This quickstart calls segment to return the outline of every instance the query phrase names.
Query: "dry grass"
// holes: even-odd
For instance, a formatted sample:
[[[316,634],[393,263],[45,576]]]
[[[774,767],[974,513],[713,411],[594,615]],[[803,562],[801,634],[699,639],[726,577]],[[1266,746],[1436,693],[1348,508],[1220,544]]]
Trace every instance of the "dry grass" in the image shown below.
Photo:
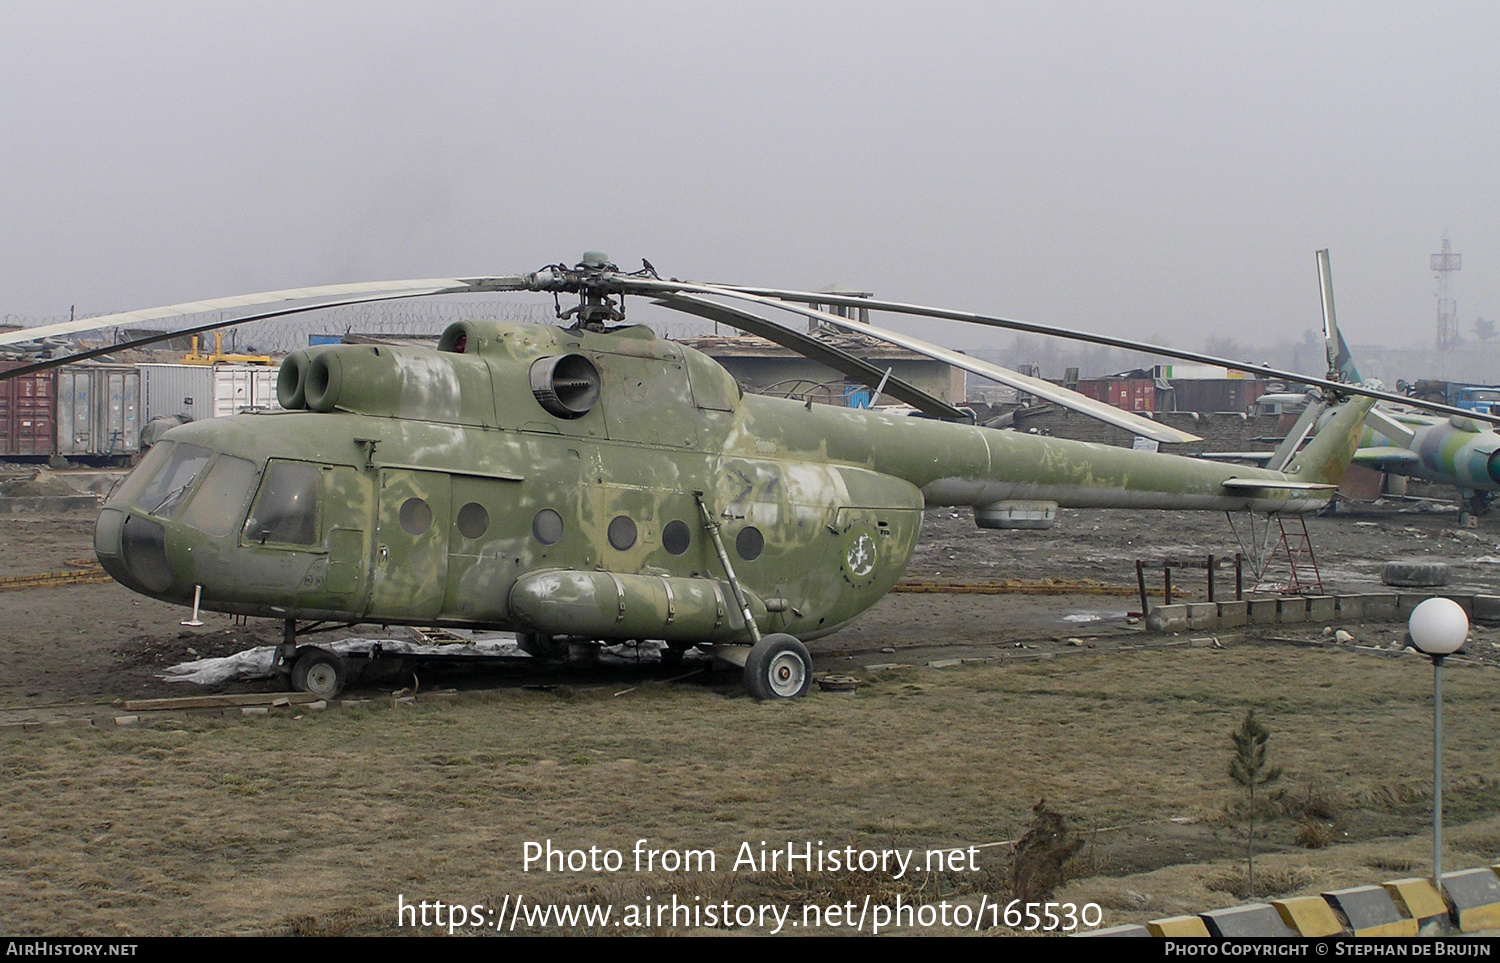
[[[41,733],[0,744],[0,917],[9,932],[116,934],[276,932],[385,933],[394,924],[396,896],[495,904],[519,891],[529,900],[683,898],[858,899],[969,892],[1001,896],[1005,847],[987,850],[979,874],[917,874],[906,878],[731,872],[739,843],[929,848],[1018,838],[1039,798],[1071,817],[1088,844],[1070,865],[1094,876],[1065,888],[1106,905],[1106,924],[1154,917],[1186,900],[1226,900],[1203,881],[1237,865],[1243,837],[1213,822],[1236,792],[1223,775],[1225,736],[1251,704],[1273,729],[1286,784],[1322,787],[1287,793],[1257,848],[1257,877],[1316,886],[1341,878],[1369,881],[1371,859],[1421,861],[1424,817],[1415,787],[1431,764],[1425,664],[1320,651],[1244,647],[1076,657],[1012,667],[907,672],[868,684],[855,696],[814,696],[794,704],[757,705],[727,680],[722,687],[646,687],[616,698],[611,690],[503,691],[406,706],[375,705],[292,718],[178,722],[135,730]],[[1496,856],[1500,829],[1490,821],[1500,766],[1488,672],[1450,671],[1445,711],[1451,866],[1477,865]],[[522,873],[521,844],[549,839],[563,848],[614,847],[628,853],[640,837],[654,848],[713,848],[719,856],[715,874]],[[1297,825],[1307,818],[1342,820],[1339,841],[1315,852],[1293,848]]]
[[[1296,844],[1308,849],[1322,849],[1333,843],[1338,837],[1337,824],[1320,822],[1310,819],[1304,821],[1298,826],[1294,840]]]
[[[1228,894],[1239,900],[1257,899],[1261,900],[1277,898],[1294,893],[1308,886],[1316,877],[1310,870],[1298,868],[1281,868],[1256,872],[1255,885],[1252,892],[1244,867],[1213,874],[1204,881],[1209,890]]]
[[[1321,783],[1309,783],[1285,793],[1279,798],[1278,815],[1305,820],[1336,822],[1344,816],[1348,806],[1336,791]]]

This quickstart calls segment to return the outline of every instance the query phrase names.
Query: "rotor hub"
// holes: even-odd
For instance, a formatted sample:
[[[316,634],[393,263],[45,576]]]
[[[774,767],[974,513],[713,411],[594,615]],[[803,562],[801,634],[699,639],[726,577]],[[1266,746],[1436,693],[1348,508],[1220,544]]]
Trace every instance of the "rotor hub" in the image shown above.
[[[583,330],[604,331],[609,323],[625,321],[624,295],[632,277],[656,276],[648,261],[643,271],[624,275],[605,252],[589,251],[571,268],[561,263],[548,266],[528,277],[528,288],[538,291],[550,291],[556,295],[565,292],[578,292],[579,304],[564,311],[558,303],[557,318],[564,321],[574,319]]]

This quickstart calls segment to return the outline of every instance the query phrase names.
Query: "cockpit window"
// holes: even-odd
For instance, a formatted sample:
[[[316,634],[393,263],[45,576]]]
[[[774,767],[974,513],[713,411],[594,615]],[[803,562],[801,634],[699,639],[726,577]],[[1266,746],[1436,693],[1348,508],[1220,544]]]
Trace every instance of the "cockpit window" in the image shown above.
[[[170,517],[179,509],[195,481],[212,456],[209,450],[195,445],[162,443],[155,447],[128,482],[118,499],[153,516]],[[134,487],[138,476],[145,480],[141,488]]]
[[[211,467],[181,516],[182,522],[208,535],[221,536],[231,533],[243,518],[246,503],[254,486],[257,470],[255,463],[237,457],[221,454]]]
[[[278,461],[269,462],[257,499],[244,528],[244,540],[260,544],[273,543],[311,545],[317,541],[317,505],[320,476],[319,467],[306,463]]]
[[[119,505],[133,506],[142,489],[159,471],[176,445],[172,442],[160,442],[150,448],[140,463],[111,494],[109,501]]]

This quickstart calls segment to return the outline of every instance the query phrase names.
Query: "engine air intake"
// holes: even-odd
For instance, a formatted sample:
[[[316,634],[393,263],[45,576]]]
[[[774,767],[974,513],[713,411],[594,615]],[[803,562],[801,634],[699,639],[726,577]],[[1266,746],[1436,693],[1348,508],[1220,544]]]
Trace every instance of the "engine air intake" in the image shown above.
[[[536,400],[548,412],[559,418],[572,419],[585,415],[597,404],[600,394],[600,374],[595,365],[582,354],[569,354],[538,359],[530,366],[530,383]]]

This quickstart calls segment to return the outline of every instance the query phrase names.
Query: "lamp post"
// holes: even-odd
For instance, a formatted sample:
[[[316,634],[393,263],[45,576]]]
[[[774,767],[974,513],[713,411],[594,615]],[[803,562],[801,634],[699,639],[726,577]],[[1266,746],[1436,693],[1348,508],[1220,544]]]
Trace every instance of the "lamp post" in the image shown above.
[[[1448,598],[1429,598],[1416,607],[1409,620],[1409,633],[1416,648],[1431,659],[1434,667],[1433,728],[1434,733],[1433,774],[1433,884],[1441,890],[1441,839],[1442,817],[1441,774],[1442,733],[1441,722],[1442,692],[1442,665],[1445,658],[1458,650],[1466,640],[1469,628],[1468,618],[1461,606]]]

